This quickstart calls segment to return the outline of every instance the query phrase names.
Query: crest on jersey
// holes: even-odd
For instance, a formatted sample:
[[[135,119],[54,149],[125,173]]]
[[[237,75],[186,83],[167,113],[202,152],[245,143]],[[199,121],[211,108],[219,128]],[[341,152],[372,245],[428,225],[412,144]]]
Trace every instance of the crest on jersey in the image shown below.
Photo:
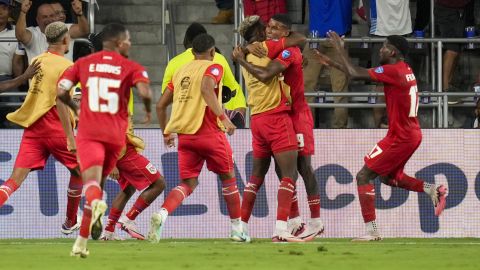
[[[376,72],[374,73],[379,73],[380,74],[384,72],[384,71],[383,67],[379,66],[381,67],[377,67],[374,71]]]
[[[152,174],[156,174],[157,172],[157,170],[155,166],[151,163],[149,163],[146,167],[147,170]]]
[[[184,77],[181,81],[181,90],[185,90],[189,89],[190,85],[190,77],[186,76],[188,77]]]
[[[148,78],[149,78],[147,71],[143,71],[142,74],[143,77]]]
[[[285,49],[282,53],[282,58],[285,59],[289,58],[291,55],[290,51],[286,50]]]
[[[217,76],[221,73],[220,72],[219,69],[215,67],[216,68],[212,68],[210,72],[211,72],[212,75]]]

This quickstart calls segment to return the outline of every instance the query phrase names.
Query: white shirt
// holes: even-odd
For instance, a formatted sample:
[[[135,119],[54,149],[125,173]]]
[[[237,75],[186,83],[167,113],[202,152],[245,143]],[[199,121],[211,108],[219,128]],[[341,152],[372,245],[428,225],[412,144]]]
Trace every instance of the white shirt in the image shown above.
[[[412,25],[409,4],[409,0],[370,0],[370,17],[371,21],[370,34],[379,36],[400,35],[405,35],[412,32]]]
[[[24,54],[21,50],[17,50],[18,46],[18,42],[14,41],[7,42],[0,42],[0,75],[5,75],[12,76],[12,62],[14,54],[24,55]],[[6,28],[2,31],[0,31],[0,38],[10,38],[16,40],[14,28],[10,30]]]
[[[31,60],[37,56],[47,51],[48,47],[48,43],[45,34],[41,32],[40,28],[37,26],[35,27],[28,27],[27,30],[31,32],[32,36],[31,40],[28,44],[24,44],[28,59],[28,62],[31,63]],[[65,58],[72,60],[73,58],[73,47],[74,41],[72,40],[69,47],[69,53],[65,55]],[[66,24],[66,25],[69,30],[72,24]]]

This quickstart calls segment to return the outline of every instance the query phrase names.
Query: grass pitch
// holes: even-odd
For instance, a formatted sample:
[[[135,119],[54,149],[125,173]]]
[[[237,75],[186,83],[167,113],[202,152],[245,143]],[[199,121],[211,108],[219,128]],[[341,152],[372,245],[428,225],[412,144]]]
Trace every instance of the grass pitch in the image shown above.
[[[332,269],[367,270],[383,269],[394,270],[433,269],[437,270],[448,269],[480,269],[480,239],[387,239],[381,242],[367,243],[352,243],[347,239],[330,239],[320,238],[313,242],[298,244],[275,244],[267,240],[256,240],[249,244],[241,244],[222,239],[195,240],[189,239],[175,239],[163,240],[158,244],[151,244],[146,241],[131,240],[114,242],[89,241],[90,256],[86,259],[68,257],[73,243],[74,239],[56,239],[34,240],[14,239],[0,240],[1,269],[69,269],[94,270],[155,269],[167,270],[178,269],[223,269],[227,270],[280,269],[294,270],[299,269]]]

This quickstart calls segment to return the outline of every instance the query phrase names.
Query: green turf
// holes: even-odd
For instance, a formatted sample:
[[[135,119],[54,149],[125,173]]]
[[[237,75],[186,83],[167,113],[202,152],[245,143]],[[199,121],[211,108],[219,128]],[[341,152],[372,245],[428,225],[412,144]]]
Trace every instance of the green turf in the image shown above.
[[[164,270],[179,269],[224,269],[228,270],[239,269],[245,270],[260,269],[287,269],[291,270],[304,269],[316,269],[321,270],[340,269],[359,270],[392,269],[407,270],[420,269],[424,270],[459,269],[463,270],[480,269],[480,239],[387,239],[381,242],[369,243],[352,243],[347,239],[319,239],[314,242],[299,244],[274,244],[266,240],[257,240],[250,244],[240,244],[221,239],[197,240],[185,239],[163,240],[158,244],[151,244],[145,241],[100,242],[96,241],[89,241],[90,256],[86,259],[68,257],[73,243],[72,239],[26,240],[18,239],[0,240],[0,251],[1,269],[65,269],[69,270],[78,269],[86,270],[133,269],[143,270],[156,269]]]

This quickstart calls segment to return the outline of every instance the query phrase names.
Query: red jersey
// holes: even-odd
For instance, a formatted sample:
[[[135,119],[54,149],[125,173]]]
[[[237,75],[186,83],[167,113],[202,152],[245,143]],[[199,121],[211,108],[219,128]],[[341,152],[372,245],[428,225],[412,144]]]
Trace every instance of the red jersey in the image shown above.
[[[395,139],[406,140],[413,138],[418,138],[421,134],[419,123],[417,117],[418,106],[419,102],[417,90],[417,85],[415,77],[409,65],[402,61],[393,64],[389,64],[370,69],[368,71],[373,81],[382,82],[384,85],[384,90],[388,116],[389,120],[389,128],[387,136]]]
[[[194,135],[199,135],[210,134],[214,132],[223,132],[219,127],[217,123],[217,117],[208,106],[205,109],[205,113],[204,117],[203,122],[200,128]],[[212,64],[205,70],[204,77],[209,76],[207,77],[212,77],[215,81],[216,85],[214,90],[218,98],[219,88],[219,83],[221,82],[223,75],[223,67],[219,64]],[[167,89],[173,92],[175,88],[171,80],[167,85]],[[190,136],[187,134],[182,134],[182,136]]]
[[[148,76],[144,68],[140,65],[126,58],[115,52],[107,51],[101,51],[80,59],[70,68],[65,71],[60,80],[61,81],[65,80],[70,81],[74,85],[80,82],[82,86],[82,99],[81,103],[77,138],[105,142],[112,144],[125,144],[125,134],[127,130],[128,122],[128,103],[130,96],[130,88],[140,82],[149,82]]]
[[[45,138],[54,137],[66,137],[66,136],[57,112],[56,106],[53,106],[50,110],[29,127],[24,129],[24,137],[41,137]]]
[[[304,95],[304,84],[302,62],[303,62],[301,50],[297,47],[291,47],[285,49],[274,59],[278,61],[287,68],[284,72],[283,71],[285,83],[290,86],[290,92],[292,99],[292,109],[294,113],[297,113],[304,110],[309,108]]]

